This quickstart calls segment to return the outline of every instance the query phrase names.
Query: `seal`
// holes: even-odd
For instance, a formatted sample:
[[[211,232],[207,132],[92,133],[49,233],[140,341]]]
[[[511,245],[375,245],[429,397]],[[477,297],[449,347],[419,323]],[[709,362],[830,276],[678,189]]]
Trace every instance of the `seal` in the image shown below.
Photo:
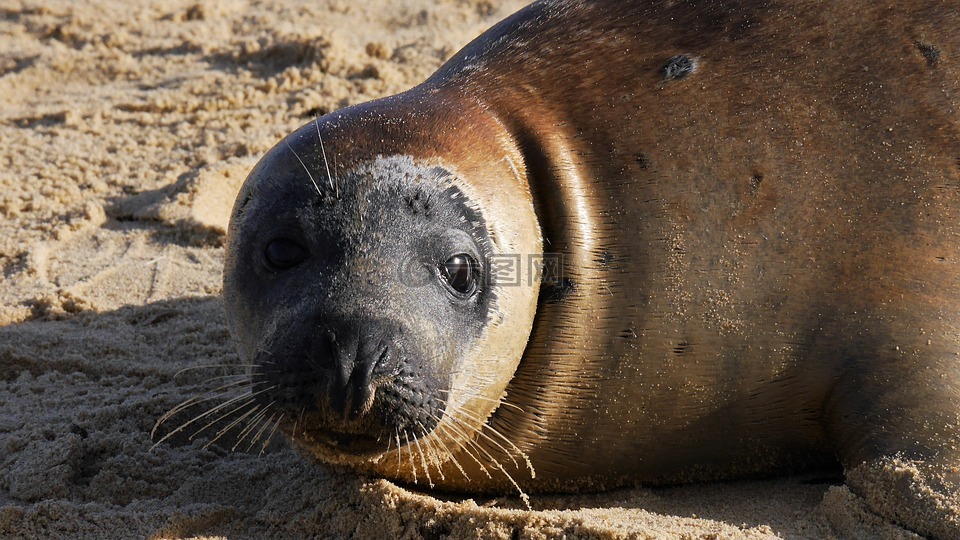
[[[537,1],[477,38],[422,84],[402,94],[336,111],[298,129],[265,155],[248,177],[232,212],[224,275],[224,301],[240,355],[251,367],[251,396],[307,454],[369,474],[460,492],[582,490],[778,474],[834,462],[846,468],[848,485],[877,513],[914,531],[942,538],[960,538],[960,64],[960,3],[847,1],[815,6],[785,1]]]

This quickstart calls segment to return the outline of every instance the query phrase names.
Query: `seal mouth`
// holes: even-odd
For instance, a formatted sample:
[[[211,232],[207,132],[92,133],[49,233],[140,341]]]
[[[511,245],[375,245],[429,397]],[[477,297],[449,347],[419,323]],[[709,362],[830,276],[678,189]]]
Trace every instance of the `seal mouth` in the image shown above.
[[[443,413],[443,404],[427,397],[422,405],[411,407],[408,401],[402,408],[388,399],[379,400],[375,409],[355,420],[332,420],[326,410],[315,407],[309,410],[303,406],[297,411],[285,406],[289,413],[281,425],[281,430],[294,441],[304,441],[307,446],[322,454],[337,456],[350,456],[363,459],[382,455],[393,447],[404,446],[432,433]]]
[[[327,430],[320,431],[304,432],[310,442],[334,454],[349,454],[360,458],[376,456],[383,453],[386,443],[383,437],[374,437],[367,435]]]

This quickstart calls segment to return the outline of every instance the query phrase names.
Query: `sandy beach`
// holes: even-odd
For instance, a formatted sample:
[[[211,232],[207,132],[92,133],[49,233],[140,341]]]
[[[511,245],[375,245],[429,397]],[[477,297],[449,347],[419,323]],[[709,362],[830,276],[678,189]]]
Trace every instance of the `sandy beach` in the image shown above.
[[[220,293],[225,226],[237,189],[257,159],[283,136],[319,114],[404,90],[423,80],[469,40],[527,3],[522,0],[313,0],[143,0],[132,4],[115,0],[0,0],[0,439],[0,538],[633,538],[704,539],[823,538],[912,538],[911,534],[877,518],[844,486],[840,473],[568,496],[533,496],[531,511],[516,496],[493,499],[442,496],[332,469],[298,455],[283,438],[265,433],[252,444],[189,429],[154,446],[153,424],[176,404],[216,387],[221,377],[243,372],[224,322]]]

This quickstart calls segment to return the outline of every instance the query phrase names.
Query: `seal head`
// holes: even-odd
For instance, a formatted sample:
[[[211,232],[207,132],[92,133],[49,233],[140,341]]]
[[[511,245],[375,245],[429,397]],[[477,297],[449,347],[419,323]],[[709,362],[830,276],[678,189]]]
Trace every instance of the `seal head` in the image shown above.
[[[258,239],[237,245],[229,279],[243,284],[245,309],[268,309],[278,301],[286,308],[257,331],[242,330],[240,336],[265,336],[245,350],[254,363],[253,388],[260,402],[299,420],[300,434],[350,453],[375,452],[397,436],[420,437],[434,428],[442,415],[452,371],[483,331],[492,296],[487,265],[492,246],[482,218],[452,181],[452,173],[440,167],[419,167],[409,159],[382,159],[337,178],[336,185],[312,191],[298,180],[304,177],[291,148],[285,160],[297,165],[286,170],[271,159],[260,165],[242,197],[235,216],[235,236]]]
[[[325,153],[321,140],[332,146],[349,138],[350,128],[332,120],[307,124],[266,155],[250,175],[233,207],[224,277],[227,314],[242,356],[252,370],[252,393],[261,409],[282,417],[281,428],[323,460],[352,464],[380,458],[392,447],[413,445],[439,428],[442,419],[459,424],[458,431],[470,432],[494,410],[498,396],[512,377],[535,313],[536,291],[504,291],[490,265],[501,251],[515,251],[517,238],[530,238],[534,249],[540,248],[532,207],[520,220],[524,233],[508,230],[512,219],[498,217],[498,227],[489,227],[482,208],[486,194],[471,188],[453,163],[441,163],[399,152],[351,161],[349,151]],[[522,315],[509,319],[527,328],[525,335],[506,325],[503,309]],[[474,368],[481,356],[489,372]],[[495,337],[504,330],[515,338],[503,340]],[[430,446],[444,449],[450,442]]]

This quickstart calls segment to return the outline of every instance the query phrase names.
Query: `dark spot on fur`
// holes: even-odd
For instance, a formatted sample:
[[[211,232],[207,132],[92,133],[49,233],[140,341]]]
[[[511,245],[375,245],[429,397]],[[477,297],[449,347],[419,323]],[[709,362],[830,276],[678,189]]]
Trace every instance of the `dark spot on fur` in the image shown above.
[[[635,160],[640,169],[645,170],[651,168],[653,164],[652,160],[649,155],[643,153],[639,153],[634,156]]]
[[[606,266],[610,265],[615,259],[615,256],[611,253],[607,251],[604,251],[599,254],[599,256],[594,260],[599,264]]]
[[[751,194],[755,195],[761,186],[764,179],[763,175],[759,173],[755,173],[751,178],[749,182],[749,186]]]
[[[413,214],[421,214],[429,216],[431,207],[430,198],[418,191],[412,195],[408,195],[403,198],[407,206]]]
[[[917,40],[915,45],[921,54],[926,60],[931,67],[935,66],[938,62],[940,58],[941,52],[940,48],[932,44],[927,43]]]
[[[673,353],[676,355],[682,355],[687,353],[689,349],[690,345],[687,340],[683,340],[676,345],[673,349]]]
[[[562,278],[555,283],[551,283],[544,288],[545,298],[547,303],[557,303],[567,298],[575,288],[574,282],[568,278]]]
[[[687,77],[696,71],[697,67],[697,61],[688,55],[678,55],[669,59],[663,70],[663,76],[665,80],[680,80]]]
[[[632,328],[626,328],[620,332],[620,337],[624,339],[635,339],[638,337],[635,330]]]
[[[237,207],[237,214],[241,213],[246,207],[253,198],[252,194],[249,193],[245,194],[241,203]]]

